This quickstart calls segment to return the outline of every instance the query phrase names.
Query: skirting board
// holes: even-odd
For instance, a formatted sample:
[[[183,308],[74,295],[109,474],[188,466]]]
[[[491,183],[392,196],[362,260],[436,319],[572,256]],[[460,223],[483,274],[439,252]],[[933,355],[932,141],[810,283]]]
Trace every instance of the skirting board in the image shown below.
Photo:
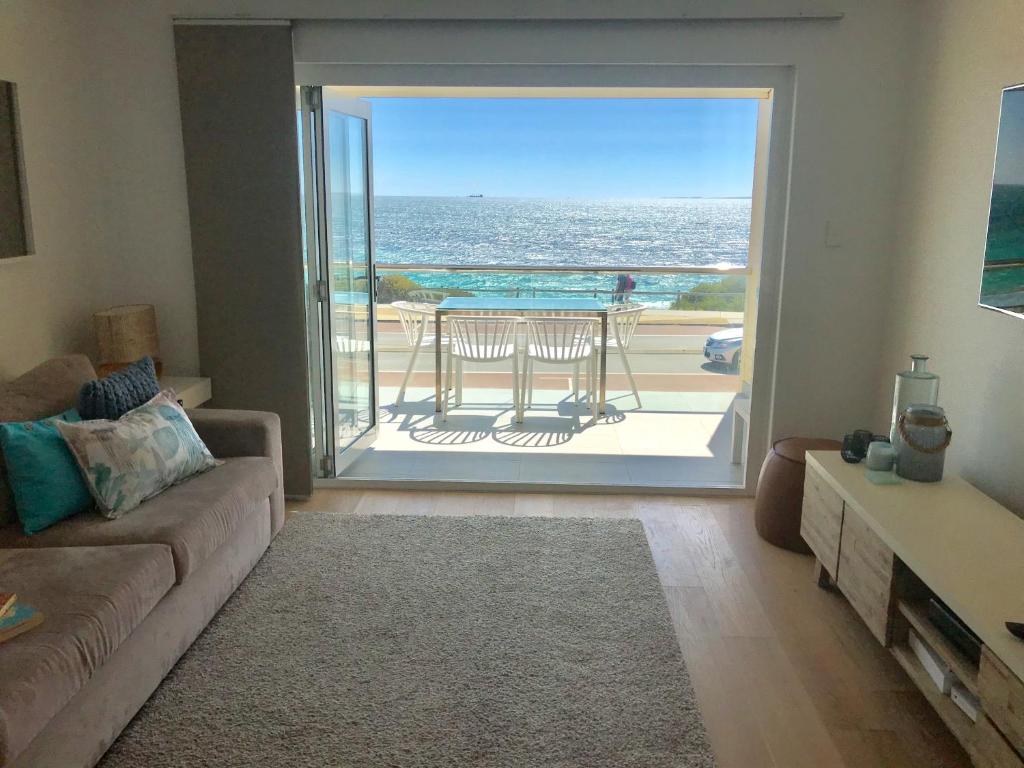
[[[545,482],[493,482],[471,481],[404,479],[387,480],[363,478],[338,478],[334,479],[314,479],[314,489],[325,489],[459,491],[511,493],[559,493],[592,494],[596,493],[622,495],[635,494],[690,496],[753,497],[753,492],[737,486],[679,486],[566,484]]]

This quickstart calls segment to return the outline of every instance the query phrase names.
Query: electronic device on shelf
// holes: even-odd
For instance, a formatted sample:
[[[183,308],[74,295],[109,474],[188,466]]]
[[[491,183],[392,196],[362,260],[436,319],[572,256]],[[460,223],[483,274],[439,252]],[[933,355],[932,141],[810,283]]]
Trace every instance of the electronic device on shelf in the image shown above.
[[[981,641],[946,605],[936,598],[932,597],[928,600],[926,613],[929,620],[939,631],[945,637],[970,660],[976,664],[980,663],[981,653]]]

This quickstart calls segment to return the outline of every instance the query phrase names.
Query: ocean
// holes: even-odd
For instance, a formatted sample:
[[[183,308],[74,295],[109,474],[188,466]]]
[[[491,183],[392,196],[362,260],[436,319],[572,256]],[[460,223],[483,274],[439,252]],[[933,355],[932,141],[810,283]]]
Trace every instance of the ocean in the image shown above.
[[[989,224],[981,289],[981,300],[983,304],[1019,312],[1024,310],[1024,185],[994,184],[991,198]]]
[[[750,228],[751,202],[749,198],[707,199],[689,198],[614,200],[546,199],[471,197],[376,197],[375,202],[376,261],[380,268],[390,263],[419,264],[527,265],[564,266],[744,266],[747,262]],[[454,288],[497,295],[594,295],[608,299],[614,286],[615,274],[571,273],[454,273],[402,270],[403,274],[426,288]],[[679,293],[689,291],[699,283],[719,280],[716,276],[635,274],[635,299],[652,306],[668,306]]]

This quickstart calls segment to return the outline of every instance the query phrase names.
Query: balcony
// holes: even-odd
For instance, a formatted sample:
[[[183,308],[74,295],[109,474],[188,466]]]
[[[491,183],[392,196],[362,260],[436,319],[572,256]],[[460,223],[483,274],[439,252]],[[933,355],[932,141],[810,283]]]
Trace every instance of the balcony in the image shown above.
[[[653,487],[736,487],[743,483],[743,460],[733,461],[733,403],[749,391],[750,354],[753,343],[745,338],[718,351],[719,361],[705,359],[707,337],[724,329],[741,328],[750,309],[746,268],[595,268],[587,270],[526,266],[502,269],[420,264],[378,266],[377,340],[380,432],[377,441],[344,472],[347,480],[372,482],[387,479],[513,483],[604,484]],[[628,299],[646,307],[626,353],[642,405],[637,404],[621,358],[614,347],[608,351],[606,412],[593,422],[585,402],[573,399],[571,368],[538,366],[534,375],[533,403],[521,424],[514,421],[511,364],[466,364],[462,405],[453,409],[445,422],[434,411],[434,349],[421,350],[412,366],[404,398],[398,399],[413,354],[392,301],[437,302],[450,295],[554,297],[583,296],[613,303],[617,274],[630,273],[638,283]]]

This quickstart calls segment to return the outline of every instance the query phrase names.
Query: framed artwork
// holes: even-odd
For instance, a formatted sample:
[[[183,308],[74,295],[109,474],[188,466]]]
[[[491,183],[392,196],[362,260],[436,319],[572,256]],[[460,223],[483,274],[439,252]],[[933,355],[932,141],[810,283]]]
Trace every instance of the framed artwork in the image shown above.
[[[986,243],[980,291],[980,306],[1024,317],[1024,84],[1003,89]]]
[[[17,90],[14,83],[0,80],[0,260],[10,258],[33,254],[33,245],[18,111]]]

